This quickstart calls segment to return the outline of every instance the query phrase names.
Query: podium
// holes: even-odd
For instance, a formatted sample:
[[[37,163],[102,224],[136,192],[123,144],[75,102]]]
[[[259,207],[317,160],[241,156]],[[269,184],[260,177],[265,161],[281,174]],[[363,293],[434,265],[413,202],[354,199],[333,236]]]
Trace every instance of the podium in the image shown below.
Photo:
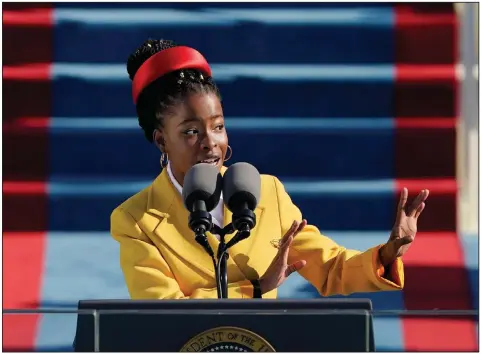
[[[78,352],[197,352],[255,352],[259,351],[276,352],[351,352],[374,351],[374,339],[370,300],[358,299],[267,300],[259,299],[233,300],[229,299],[207,300],[162,300],[154,301],[132,300],[99,300],[80,301],[78,306],[81,313],[92,311],[92,315],[78,314],[76,336],[73,349]]]

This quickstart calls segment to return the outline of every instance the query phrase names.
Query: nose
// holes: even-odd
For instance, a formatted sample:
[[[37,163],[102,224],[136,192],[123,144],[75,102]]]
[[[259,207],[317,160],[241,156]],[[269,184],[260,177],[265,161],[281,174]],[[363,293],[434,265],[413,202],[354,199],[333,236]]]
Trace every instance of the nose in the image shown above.
[[[214,134],[213,133],[209,131],[204,134],[203,135],[201,139],[201,148],[204,150],[210,151],[216,147],[218,143],[217,142]]]

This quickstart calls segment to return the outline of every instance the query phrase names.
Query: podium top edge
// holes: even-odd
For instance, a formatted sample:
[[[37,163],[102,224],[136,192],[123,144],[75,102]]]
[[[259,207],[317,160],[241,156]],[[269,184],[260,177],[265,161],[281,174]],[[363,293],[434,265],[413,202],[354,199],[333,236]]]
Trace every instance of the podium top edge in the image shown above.
[[[337,298],[335,299],[243,299],[193,299],[171,300],[139,300],[117,299],[106,299],[80,300],[78,303],[78,309],[95,309],[99,310],[104,309],[280,309],[284,308],[291,309],[342,309],[373,310],[371,299],[341,299]]]

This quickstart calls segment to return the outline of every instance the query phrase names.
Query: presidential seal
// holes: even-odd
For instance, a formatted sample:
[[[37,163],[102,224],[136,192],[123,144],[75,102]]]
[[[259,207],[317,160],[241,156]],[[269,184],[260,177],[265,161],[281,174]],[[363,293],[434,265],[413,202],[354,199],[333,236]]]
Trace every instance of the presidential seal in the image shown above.
[[[217,327],[198,334],[182,347],[181,352],[275,352],[275,349],[262,337],[252,332],[245,329],[234,327]]]

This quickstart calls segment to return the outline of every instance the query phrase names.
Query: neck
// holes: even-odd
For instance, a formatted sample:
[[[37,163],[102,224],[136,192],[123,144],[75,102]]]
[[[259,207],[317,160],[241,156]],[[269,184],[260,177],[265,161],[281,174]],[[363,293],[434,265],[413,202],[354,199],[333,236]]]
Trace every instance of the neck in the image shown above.
[[[183,186],[184,179],[184,175],[182,174],[180,174],[175,171],[173,171],[173,175],[177,182],[182,186]]]
[[[177,182],[178,182],[181,187],[183,186],[184,178],[184,174],[177,172],[177,171],[172,165],[170,161],[167,167],[168,168],[170,169],[172,175]]]

